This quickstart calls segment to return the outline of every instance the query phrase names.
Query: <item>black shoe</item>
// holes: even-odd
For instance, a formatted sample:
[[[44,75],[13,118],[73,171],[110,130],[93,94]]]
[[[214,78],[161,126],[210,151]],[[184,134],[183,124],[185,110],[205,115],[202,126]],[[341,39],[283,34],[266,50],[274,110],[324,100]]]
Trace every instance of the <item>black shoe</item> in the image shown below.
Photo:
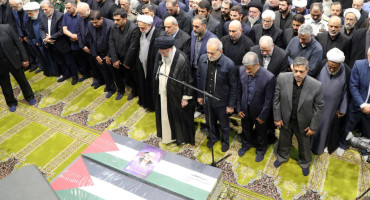
[[[213,143],[210,139],[207,143],[207,147],[210,148],[212,148],[215,143]]]
[[[136,95],[133,93],[132,93],[128,96],[127,100],[129,101],[133,99],[133,98],[137,96],[138,95]]]
[[[30,72],[35,72],[33,71],[37,70],[38,66],[37,68],[37,65],[32,65],[30,68]]]
[[[250,148],[243,147],[239,149],[238,152],[239,157],[243,156]]]
[[[58,82],[62,82],[68,79],[69,77],[62,76],[61,78],[56,81]]]
[[[260,162],[264,160],[264,154],[257,154],[256,159],[255,157],[255,162]]]
[[[71,84],[74,85],[78,83],[78,81],[79,83],[78,78],[72,78],[72,80]]]
[[[304,176],[308,176],[310,171],[309,168],[302,168],[302,173]]]
[[[276,159],[273,164],[274,164],[275,169],[276,168],[280,167],[280,166],[282,163],[277,160],[279,159]]]
[[[41,69],[37,69],[35,72],[35,74],[37,74],[42,71],[44,70]]]
[[[108,91],[107,95],[106,93],[106,98],[109,98],[116,92]]]
[[[90,77],[88,76],[83,75],[79,80],[78,78],[78,82],[82,82]]]
[[[108,92],[108,90],[106,86],[104,89],[104,92]]]
[[[103,85],[104,84],[97,83],[94,85],[94,89],[98,89],[99,87]]]
[[[229,150],[229,145],[227,144],[222,144],[222,149],[221,147],[222,152],[225,152]]]

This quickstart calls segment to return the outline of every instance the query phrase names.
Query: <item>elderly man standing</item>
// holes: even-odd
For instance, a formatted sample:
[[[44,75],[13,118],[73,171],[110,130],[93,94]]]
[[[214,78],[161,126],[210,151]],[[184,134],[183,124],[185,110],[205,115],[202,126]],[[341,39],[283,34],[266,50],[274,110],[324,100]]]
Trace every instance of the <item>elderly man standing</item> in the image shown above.
[[[191,43],[191,39],[190,35],[183,31],[184,30],[179,29],[177,19],[171,16],[170,16],[165,19],[164,24],[165,31],[167,35],[174,37],[175,41],[174,42],[175,47],[184,53],[185,53],[188,58],[190,58],[190,51],[191,53],[190,47]]]
[[[243,34],[242,33],[242,26],[240,22],[241,21],[233,20],[229,25],[229,34],[221,38],[221,41],[223,45],[223,51],[225,55],[229,58],[238,66],[242,65],[243,56],[248,52],[249,52],[251,48],[254,44],[252,40],[248,37]]]
[[[127,15],[123,9],[117,9],[113,14],[114,24],[115,22],[115,27],[112,27],[110,31],[109,42],[109,54],[112,60],[113,66],[109,66],[109,71],[114,80],[115,84],[118,89],[116,100],[120,100],[125,92],[125,85],[122,74],[127,80],[130,84],[132,88],[132,92],[127,99],[128,101],[132,99],[137,96],[138,90],[138,82],[136,70],[136,66],[135,59],[137,58],[140,46],[140,33],[139,29],[136,24],[131,21],[127,19]]]
[[[29,64],[28,58],[25,50],[23,46],[19,40],[17,34],[10,25],[6,24],[1,24],[0,27],[0,85],[10,112],[16,111],[17,101],[14,96],[10,79],[9,73],[11,73],[19,84],[26,101],[28,101],[30,105],[34,105],[36,102],[32,89],[26,78],[22,67],[27,67]]]
[[[275,14],[273,11],[269,10],[265,10],[262,14],[262,24],[258,24],[254,26],[253,25],[253,29],[255,34],[255,42],[257,45],[259,41],[262,36],[267,35],[273,38],[273,41],[276,46],[282,47],[283,45],[282,39],[283,31],[279,28],[274,25],[275,18]]]
[[[353,38],[352,37],[356,29],[358,28],[354,25],[357,23],[361,16],[360,12],[356,9],[352,8],[348,8],[350,9],[346,9],[343,16],[344,16],[344,25],[341,31],[343,33],[347,36],[351,38]]]
[[[309,63],[307,59],[303,57],[298,57],[294,59],[292,71],[294,72],[283,73],[278,76],[274,96],[273,107],[274,123],[280,130],[280,134],[279,139],[275,146],[275,153],[277,157],[273,165],[277,168],[289,159],[289,154],[292,143],[293,132],[296,136],[298,141],[298,146],[299,156],[298,163],[302,169],[303,176],[307,176],[309,173],[309,168],[312,158],[310,144],[310,137],[318,130],[324,105],[321,83],[313,78],[307,75],[309,68]]]
[[[240,82],[238,90],[237,107],[238,116],[241,118],[242,124],[242,133],[241,137],[242,143],[242,147],[238,152],[238,156],[243,156],[252,146],[253,137],[257,138],[257,144],[256,149],[257,155],[255,161],[260,163],[264,158],[267,147],[267,127],[266,122],[271,114],[274,94],[275,82],[275,76],[265,68],[260,66],[258,56],[255,52],[248,52],[243,58],[243,65],[239,69],[239,80]],[[252,134],[254,130],[255,134]]]
[[[259,41],[259,45],[257,45],[251,48],[251,51],[256,53],[258,55],[260,66],[268,70],[272,73],[277,77],[281,72],[285,72],[288,70],[289,66],[288,60],[288,56],[287,52],[279,47],[274,45],[272,38],[269,36],[262,36]]]
[[[138,23],[138,27],[141,33],[140,40],[139,59],[137,62],[137,70],[138,86],[138,90],[139,104],[150,111],[155,111],[153,96],[154,98],[153,89],[153,71],[155,58],[158,52],[158,48],[155,45],[155,38],[159,37],[161,31],[152,25],[153,21],[152,17],[148,15],[139,15],[137,18]]]
[[[51,51],[51,55],[58,68],[62,73],[63,76],[56,81],[61,82],[71,77],[72,77],[72,86],[78,83],[77,67],[74,61],[71,53],[71,49],[67,37],[63,33],[62,24],[63,18],[63,14],[57,10],[55,10],[53,5],[49,0],[45,0],[40,4],[43,12],[40,17],[40,34],[43,41],[48,47]]]
[[[219,121],[222,134],[221,140],[222,146],[222,152],[225,152],[229,150],[229,137],[230,127],[228,115],[233,113],[236,106],[237,88],[237,69],[232,60],[226,57],[222,52],[222,42],[216,38],[210,38],[207,43],[207,54],[202,55],[199,60],[199,67],[197,71],[197,88],[201,90],[210,93],[221,100],[217,101],[208,98],[210,101],[204,101],[204,96],[198,91],[197,100],[200,105],[204,105],[206,120],[211,130],[209,136],[210,139],[207,143],[207,147],[211,149],[216,142],[220,140],[220,135],[218,130],[217,121]]]
[[[366,11],[362,9],[364,4],[364,1],[362,0],[353,0],[352,7],[352,8],[356,9],[360,12],[361,16],[356,23],[355,26],[358,29],[363,28],[367,28],[369,27],[368,16],[370,14]]]
[[[309,70],[308,75],[315,77],[318,74],[319,70],[317,70],[321,64],[322,56],[322,48],[321,46],[313,36],[313,30],[311,25],[307,24],[302,24],[298,30],[298,36],[294,37],[289,43],[286,49],[288,53],[290,66],[292,66],[293,62],[293,60],[297,57],[301,56],[306,58],[309,62]]]
[[[155,107],[156,114],[157,136],[162,138],[162,143],[167,144],[176,141],[177,144],[186,143],[195,144],[195,132],[193,114],[194,116],[195,103],[194,96],[195,92],[189,88],[166,77],[168,76],[191,85],[193,84],[193,80],[191,76],[191,70],[186,56],[174,46],[174,38],[171,36],[161,36],[155,39],[155,43],[159,50],[159,54],[157,54],[153,72],[155,73],[154,87]],[[166,75],[167,76],[159,75],[159,73]]]
[[[325,148],[328,147],[327,152],[332,153],[338,146],[339,138],[344,124],[343,117],[346,113],[348,104],[348,83],[351,69],[344,64],[345,56],[341,50],[337,48],[334,48],[327,52],[328,63],[323,68],[317,78],[317,80],[321,82],[323,90],[324,105],[324,109],[320,124],[316,134],[311,137],[311,149],[314,154],[319,155],[323,153]]]
[[[323,59],[326,59],[327,52],[331,49],[335,47],[343,51],[346,56],[346,64],[347,62],[348,64],[351,51],[350,46],[351,48],[351,39],[346,36],[342,33],[340,31],[342,27],[340,17],[336,16],[332,16],[329,20],[328,26],[328,30],[330,30],[326,32],[320,33],[316,36],[316,40],[321,44],[323,51]]]
[[[309,24],[312,26],[313,30],[313,34],[316,36],[318,33],[327,31],[328,30],[327,26],[329,19],[326,15],[322,14],[324,13],[323,6],[321,3],[313,3],[312,5],[311,3],[310,14],[311,15],[305,15],[305,24]]]

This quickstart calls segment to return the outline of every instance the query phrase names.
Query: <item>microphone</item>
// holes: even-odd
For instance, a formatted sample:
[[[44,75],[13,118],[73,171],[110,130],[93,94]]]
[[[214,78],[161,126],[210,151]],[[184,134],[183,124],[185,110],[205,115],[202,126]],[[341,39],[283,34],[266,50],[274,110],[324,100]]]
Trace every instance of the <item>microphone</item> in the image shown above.
[[[161,61],[160,60],[158,69],[156,73],[155,80],[158,80],[161,66],[162,66],[163,62]]]

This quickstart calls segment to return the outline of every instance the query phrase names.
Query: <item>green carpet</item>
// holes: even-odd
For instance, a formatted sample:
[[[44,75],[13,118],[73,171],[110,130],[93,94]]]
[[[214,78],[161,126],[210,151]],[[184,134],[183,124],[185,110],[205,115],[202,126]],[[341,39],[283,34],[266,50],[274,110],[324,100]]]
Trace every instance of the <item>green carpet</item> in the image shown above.
[[[201,117],[195,120],[196,132],[196,146],[186,145],[162,144],[156,136],[155,114],[147,112],[137,104],[137,98],[131,101],[125,100],[131,91],[126,91],[125,95],[121,101],[114,101],[115,95],[106,100],[103,86],[96,90],[90,87],[92,80],[90,79],[72,86],[69,80],[58,84],[55,78],[44,77],[41,73],[36,75],[27,71],[26,75],[35,93],[38,103],[32,107],[24,101],[16,82],[12,79],[14,90],[20,102],[15,113],[10,113],[1,94],[0,97],[0,162],[12,158],[17,158],[16,169],[29,164],[35,164],[50,182],[61,172],[105,129],[112,130],[118,133],[207,164],[211,164],[211,151],[206,147],[207,137],[200,127],[205,122]],[[232,117],[233,121],[230,137],[230,151],[223,153],[219,142],[214,145],[216,161],[229,153],[233,154],[218,166],[224,171],[224,184],[220,199],[332,199],[339,200],[354,199],[370,186],[370,165],[361,165],[359,154],[353,150],[348,151],[341,157],[325,154],[313,157],[310,176],[305,177],[301,174],[301,169],[297,163],[297,148],[292,148],[291,159],[277,169],[272,165],[276,158],[270,145],[264,159],[261,163],[254,162],[256,154],[254,148],[250,149],[244,156],[240,157],[236,153],[241,146],[239,134],[241,130],[238,118]]]

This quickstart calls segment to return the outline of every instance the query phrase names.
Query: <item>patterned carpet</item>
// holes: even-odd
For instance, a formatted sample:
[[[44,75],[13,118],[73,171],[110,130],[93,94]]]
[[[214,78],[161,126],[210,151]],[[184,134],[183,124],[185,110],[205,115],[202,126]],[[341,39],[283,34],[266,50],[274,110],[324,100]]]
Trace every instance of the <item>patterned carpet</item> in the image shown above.
[[[105,129],[112,130],[118,133],[149,144],[207,164],[211,163],[211,151],[206,147],[207,139],[205,131],[201,128],[204,122],[202,118],[195,120],[196,131],[196,145],[163,145],[156,136],[154,113],[149,113],[144,109],[137,105],[137,98],[131,101],[125,100],[130,91],[126,92],[122,100],[114,101],[115,95],[107,101],[103,87],[95,90],[89,86],[93,80],[89,79],[72,87],[70,80],[62,83],[57,83],[55,78],[45,77],[41,74],[36,74],[27,72],[26,75],[36,95],[37,103],[33,108],[25,102],[16,83],[12,80],[14,91],[20,101],[16,113],[10,113],[1,94],[0,96],[0,178],[5,176],[13,170],[29,164],[35,164],[50,182],[62,171]],[[242,157],[238,157],[237,151],[241,146],[239,135],[240,129],[238,118],[232,118],[232,129],[230,150],[225,153],[221,153],[221,143],[215,143],[215,155],[216,161],[229,153],[233,154],[217,166],[224,171],[224,187],[219,199],[330,199],[341,200],[354,199],[367,189],[370,185],[370,164],[361,164],[361,156],[354,150],[347,151],[342,157],[325,154],[318,156],[314,156],[310,174],[307,178],[301,174],[301,170],[297,163],[297,149],[292,147],[291,159],[277,170],[273,165],[275,158],[270,145],[263,161],[259,163],[255,163],[255,149],[251,149]]]

